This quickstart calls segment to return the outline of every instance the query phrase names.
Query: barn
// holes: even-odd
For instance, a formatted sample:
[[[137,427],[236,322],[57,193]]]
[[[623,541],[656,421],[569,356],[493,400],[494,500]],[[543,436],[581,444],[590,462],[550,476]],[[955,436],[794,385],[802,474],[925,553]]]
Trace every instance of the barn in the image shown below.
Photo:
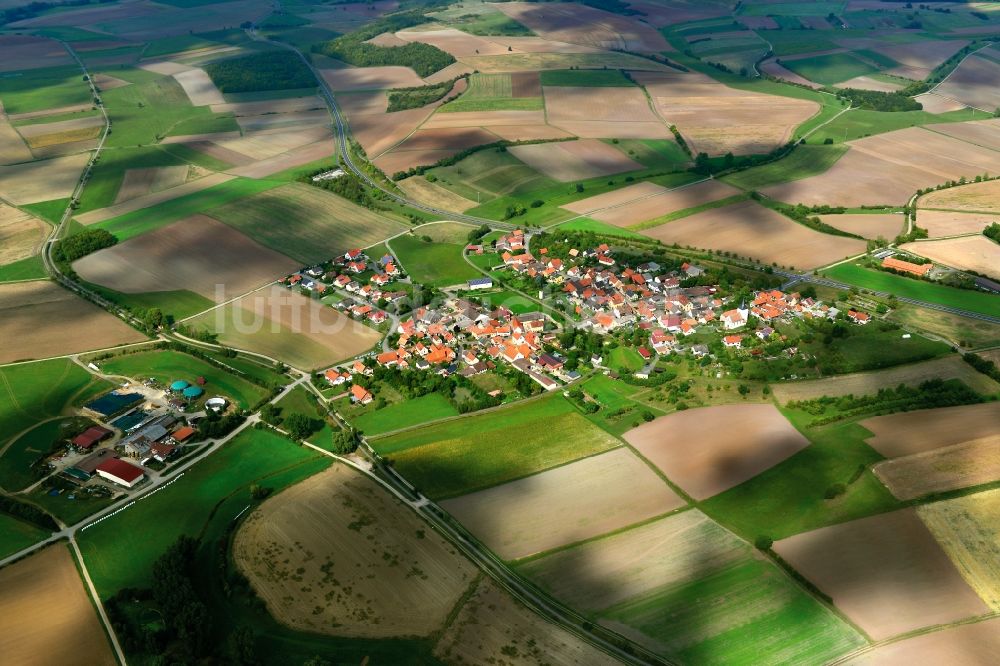
[[[111,458],[100,464],[96,469],[98,475],[112,482],[127,488],[131,488],[138,484],[146,475],[141,469],[122,460],[115,458]]]

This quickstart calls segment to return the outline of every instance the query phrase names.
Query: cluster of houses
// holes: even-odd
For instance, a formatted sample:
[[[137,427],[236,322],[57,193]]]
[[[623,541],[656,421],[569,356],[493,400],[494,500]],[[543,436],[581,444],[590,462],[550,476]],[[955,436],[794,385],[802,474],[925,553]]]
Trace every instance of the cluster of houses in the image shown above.
[[[406,291],[395,291],[390,288],[391,283],[405,276],[395,258],[387,254],[375,261],[360,249],[351,249],[325,263],[304,269],[283,279],[282,283],[291,288],[296,288],[322,296],[337,290],[351,295],[339,302],[339,307],[356,319],[365,320],[375,325],[383,324],[389,317],[387,313],[375,305],[381,301],[392,303],[407,297]]]

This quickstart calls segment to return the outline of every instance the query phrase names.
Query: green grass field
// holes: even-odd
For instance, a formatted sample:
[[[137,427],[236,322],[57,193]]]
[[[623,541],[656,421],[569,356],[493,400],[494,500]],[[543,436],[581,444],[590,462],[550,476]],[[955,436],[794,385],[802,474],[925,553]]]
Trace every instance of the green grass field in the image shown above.
[[[212,187],[167,201],[152,207],[131,212],[93,225],[98,228],[106,229],[118,237],[119,241],[124,241],[193,215],[272,189],[283,183],[273,181],[237,178]]]
[[[542,86],[593,87],[619,87],[634,86],[635,84],[620,71],[616,69],[578,69],[574,70],[549,70],[540,72]]]
[[[837,13],[843,10],[844,3],[838,1],[818,0],[814,2],[778,2],[770,4],[761,3],[740,7],[740,13],[749,16],[761,16],[773,14],[779,14],[783,16],[825,16],[831,13]]]
[[[455,496],[515,479],[618,446],[620,442],[588,421],[563,397],[554,395],[480,415],[475,415],[455,421],[426,427],[374,441],[373,446],[381,454],[391,459],[399,472],[425,494],[436,499]]]
[[[126,171],[130,169],[184,165],[186,161],[156,146],[121,148],[103,151],[100,159],[93,169],[91,178],[81,197],[77,213],[81,213],[113,205]]]
[[[406,229],[405,225],[376,212],[366,209],[323,189],[300,183],[291,183],[276,189],[258,190],[238,199],[233,197],[228,204],[200,211],[233,227],[266,246],[304,263],[322,261],[351,248],[368,246]]]
[[[899,503],[870,471],[870,466],[884,458],[864,442],[871,432],[854,423],[841,423],[824,426],[804,431],[812,444],[791,457],[749,480],[701,503],[700,509],[739,534],[751,540],[761,535],[767,535],[775,540],[828,525],[847,521],[897,508]],[[857,480],[849,484],[845,493],[833,500],[824,499],[824,493],[833,484],[847,484],[862,466],[864,471]],[[794,412],[785,412],[794,425],[807,424],[812,417]]]
[[[507,290],[503,290],[495,293],[482,294],[476,297],[483,299],[492,309],[501,306],[506,307],[516,314],[522,314],[535,311],[540,309],[539,305],[533,301],[517,293]],[[496,255],[492,255],[488,263],[495,263],[497,260]]]
[[[82,429],[89,423],[86,419],[69,417],[44,422],[19,437],[11,443],[0,458],[0,486],[11,492],[21,491],[40,479],[33,471],[32,466],[40,457],[49,453],[54,442],[64,439],[70,428]]]
[[[474,73],[470,76],[468,90],[456,100],[444,105],[440,109],[441,113],[456,112],[474,112],[508,110],[540,110],[544,108],[543,97],[534,97],[516,98],[512,97],[512,84],[511,75],[503,73],[495,74]]]
[[[47,275],[41,255],[35,255],[6,265],[0,266],[0,282],[7,282],[23,280],[42,279],[47,277]]]
[[[253,483],[278,490],[306,478],[328,466],[330,460],[268,431],[251,429],[242,433],[217,452],[190,469],[181,479],[166,489],[79,534],[79,543],[94,583],[103,598],[124,587],[147,587],[153,561],[182,535],[198,536],[223,501],[230,520],[250,503],[249,486]]]
[[[614,145],[647,168],[661,170],[668,170],[683,167],[692,161],[674,139],[621,139],[609,141]]]
[[[574,219],[559,225],[559,229],[574,231],[584,231],[602,234],[602,235],[619,236],[625,238],[647,238],[639,233],[631,230],[606,223],[601,221],[583,217]]]
[[[887,292],[897,296],[958,308],[987,315],[1000,316],[1000,296],[978,291],[960,289],[909,278],[849,263],[839,265],[824,272],[825,276],[865,289]]]
[[[847,146],[799,145],[790,154],[780,160],[734,173],[720,178],[725,182],[746,190],[759,190],[766,187],[823,173],[833,166],[848,150]]]
[[[620,373],[633,373],[643,367],[644,362],[641,356],[633,349],[629,347],[619,346],[607,352],[606,364],[614,370]]]
[[[180,320],[212,308],[215,302],[195,292],[185,290],[176,290],[140,293],[134,294],[119,292],[97,284],[87,282],[88,287],[92,289],[110,301],[137,310],[145,310],[153,308],[158,308],[165,314],[173,316],[175,320]]]
[[[400,403],[389,405],[377,411],[371,411],[351,420],[353,426],[369,437],[422,424],[444,418],[458,415],[458,411],[442,394],[433,393],[416,398],[406,400]]]
[[[17,114],[92,102],[91,92],[79,68],[74,65],[61,67],[43,68],[13,72],[6,72],[0,79],[0,99],[7,114]]]
[[[468,279],[479,277],[480,273],[466,263],[463,257],[463,245],[447,243],[428,243],[413,235],[403,235],[388,242],[394,254],[414,282],[438,287],[463,283]]]
[[[925,111],[885,112],[862,110],[853,110],[842,115],[809,136],[807,140],[808,144],[822,144],[828,139],[838,143],[906,128],[938,123],[971,121],[970,120],[986,120],[988,116],[981,111],[977,112],[970,108],[941,114],[932,114]]]
[[[44,529],[14,518],[4,513],[0,513],[0,558],[4,558],[32,545],[48,537],[50,533]]]
[[[210,397],[220,393],[234,401],[243,409],[251,407],[267,395],[266,390],[238,376],[218,368],[196,357],[170,350],[159,350],[124,355],[100,362],[103,373],[121,375],[139,380],[153,378],[163,384],[168,384],[174,380],[181,379],[193,384],[200,377],[204,377],[206,381],[204,387],[206,396]]]
[[[931,359],[949,354],[952,348],[945,343],[918,335],[914,335],[907,339],[902,339],[900,330],[879,330],[881,323],[852,328],[849,337],[835,338],[827,345],[821,340],[800,344],[800,351],[815,355],[819,362],[818,366],[824,374],[860,372]]]
[[[57,199],[31,204],[24,205],[21,207],[51,223],[57,224],[70,202],[69,198]]]
[[[781,61],[783,65],[790,70],[812,81],[825,85],[830,85],[842,82],[856,77],[878,72],[877,68],[846,53],[837,53],[792,60]]]

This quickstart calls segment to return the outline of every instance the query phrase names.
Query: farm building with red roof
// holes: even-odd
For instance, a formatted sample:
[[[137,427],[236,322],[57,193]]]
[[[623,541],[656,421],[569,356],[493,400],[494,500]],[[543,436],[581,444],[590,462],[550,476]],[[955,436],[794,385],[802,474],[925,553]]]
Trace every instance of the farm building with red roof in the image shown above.
[[[114,458],[105,461],[96,468],[97,474],[103,478],[128,488],[132,488],[144,478],[145,474],[143,470],[122,460]]]

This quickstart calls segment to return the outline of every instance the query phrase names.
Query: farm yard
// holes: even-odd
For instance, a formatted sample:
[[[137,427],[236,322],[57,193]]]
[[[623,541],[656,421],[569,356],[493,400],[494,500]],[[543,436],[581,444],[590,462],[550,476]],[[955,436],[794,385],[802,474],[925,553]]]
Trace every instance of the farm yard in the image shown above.
[[[278,620],[291,628],[335,635],[373,637],[427,635],[439,628],[474,577],[474,568],[443,539],[382,488],[357,471],[337,463],[326,470],[276,495],[250,514],[237,533],[233,547],[235,561]],[[342,579],[346,571],[354,572],[348,579]]]
[[[5,342],[0,351],[0,363],[63,355],[143,341],[146,337],[122,321],[98,307],[49,281],[35,281],[0,286],[0,336]],[[72,322],[74,335],[66,335],[63,322]]]
[[[772,404],[738,404],[687,410],[664,416],[626,432],[623,438],[674,483],[696,499],[705,499],[742,483],[796,453],[810,443],[784,417]],[[732,423],[735,427],[717,430],[712,438],[706,439],[703,432],[704,423]]]
[[[523,558],[625,527],[680,508],[685,504],[649,467],[627,449],[621,448],[498,486],[442,502],[442,506],[502,558],[510,560]]]
[[[729,252],[735,255],[759,260],[765,264],[776,263],[801,269],[821,266],[865,252],[864,241],[821,233],[803,226],[780,214],[753,201],[744,201],[697,213],[681,219],[644,230],[643,234],[666,243]]]
[[[274,285],[244,296],[236,301],[222,305],[185,322],[194,329],[216,335],[219,342],[228,346],[253,352],[280,359],[293,367],[304,369],[319,368],[355,356],[372,348],[382,337],[377,331],[351,319],[339,311],[281,287]]]
[[[754,661],[757,655],[753,636],[768,635],[768,653],[781,662],[823,662],[863,644],[861,636],[816,601],[809,597],[771,563],[756,556],[750,547],[693,509],[530,561],[517,568],[557,598],[662,655],[691,663],[717,658],[735,662]]]
[[[56,543],[0,571],[0,645],[0,649],[7,659],[24,664],[43,663],[50,660],[112,666],[117,662],[95,610],[81,580],[68,546],[62,543]]]
[[[259,244],[235,229],[204,215],[195,215],[87,256],[74,263],[74,270],[85,280],[125,293],[139,293],[178,290],[188,290],[218,302],[239,296],[292,272],[300,267],[300,263]]]
[[[953,622],[986,613],[988,608],[963,579],[941,547],[912,508],[896,511],[800,534],[775,543],[774,548],[777,553],[832,599],[834,606],[876,641],[898,634],[934,625]]]

